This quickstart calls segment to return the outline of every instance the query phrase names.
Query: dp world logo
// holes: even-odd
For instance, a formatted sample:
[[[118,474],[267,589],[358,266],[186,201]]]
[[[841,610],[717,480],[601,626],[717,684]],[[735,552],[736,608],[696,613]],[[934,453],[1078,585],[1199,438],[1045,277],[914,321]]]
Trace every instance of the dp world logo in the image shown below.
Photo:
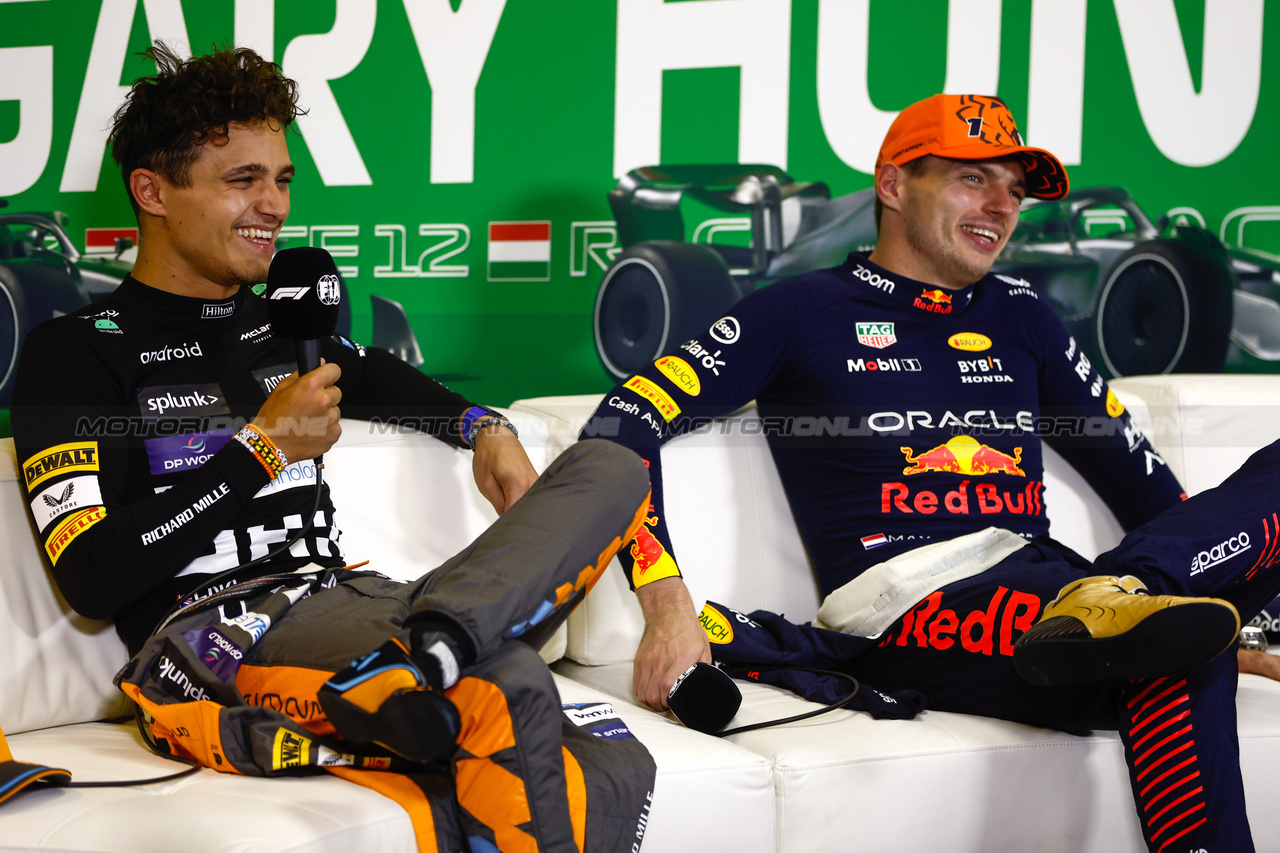
[[[325,275],[320,278],[316,285],[316,292],[321,302],[325,305],[330,306],[337,305],[340,300],[340,288],[338,276],[332,275]]]

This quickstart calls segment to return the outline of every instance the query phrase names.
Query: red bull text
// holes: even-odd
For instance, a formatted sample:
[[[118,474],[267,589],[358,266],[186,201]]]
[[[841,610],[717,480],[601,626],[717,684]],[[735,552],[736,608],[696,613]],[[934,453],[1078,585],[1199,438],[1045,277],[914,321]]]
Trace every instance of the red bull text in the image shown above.
[[[951,295],[939,289],[924,289],[920,295],[915,298],[913,305],[918,309],[937,314],[950,314],[952,310],[952,299]]]
[[[881,647],[893,645],[946,650],[955,647],[974,654],[1013,656],[1013,644],[1020,635],[1032,626],[1041,608],[1039,596],[1002,587],[996,590],[987,606],[962,615],[955,610],[943,608],[944,591],[934,592],[912,608],[888,631],[879,643]]]
[[[929,489],[912,489],[903,482],[882,483],[881,501],[883,514],[904,514],[919,513],[928,515],[942,510],[953,515],[1012,513],[1038,516],[1044,513],[1041,495],[1043,484],[1039,481],[1029,481],[1024,488],[1000,489],[992,483],[976,483],[971,486],[971,480],[965,479],[956,488],[943,493]]]

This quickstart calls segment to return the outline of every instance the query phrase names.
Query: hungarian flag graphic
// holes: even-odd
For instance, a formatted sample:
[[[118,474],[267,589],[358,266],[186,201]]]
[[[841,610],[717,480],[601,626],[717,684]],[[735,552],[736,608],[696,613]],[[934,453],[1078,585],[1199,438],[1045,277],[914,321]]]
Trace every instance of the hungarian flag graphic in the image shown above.
[[[115,254],[115,239],[120,238],[128,238],[136,246],[138,238],[138,230],[135,226],[130,228],[85,228],[85,254],[92,255]]]
[[[489,222],[488,281],[549,281],[551,265],[551,221],[531,221],[527,222]]]

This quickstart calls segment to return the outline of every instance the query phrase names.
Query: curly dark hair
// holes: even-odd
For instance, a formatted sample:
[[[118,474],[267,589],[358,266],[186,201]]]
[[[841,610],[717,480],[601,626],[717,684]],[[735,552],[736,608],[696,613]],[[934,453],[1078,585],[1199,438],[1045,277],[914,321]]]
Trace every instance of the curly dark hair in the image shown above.
[[[124,102],[114,115],[109,140],[112,156],[121,169],[127,192],[131,173],[138,167],[153,170],[178,186],[189,186],[191,168],[202,144],[227,138],[229,123],[265,121],[285,130],[303,110],[299,109],[297,83],[283,74],[280,65],[265,60],[251,49],[221,47],[206,55],[183,60],[159,40],[141,55],[156,62],[157,75],[135,80]],[[136,214],[138,206],[130,191],[130,199]]]

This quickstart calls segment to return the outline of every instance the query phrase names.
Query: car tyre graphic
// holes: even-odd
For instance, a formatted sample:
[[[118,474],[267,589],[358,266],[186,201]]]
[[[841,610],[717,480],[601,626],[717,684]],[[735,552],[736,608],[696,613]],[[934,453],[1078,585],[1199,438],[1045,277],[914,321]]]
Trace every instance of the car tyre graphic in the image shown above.
[[[0,400],[6,406],[11,398],[21,340],[27,331],[22,327],[25,305],[21,285],[16,275],[7,268],[0,266]]]
[[[1223,370],[1231,322],[1233,281],[1225,279],[1222,263],[1212,264],[1181,244],[1165,241],[1149,241],[1134,247],[1122,255],[1109,272],[1099,292],[1094,325],[1098,351],[1108,376],[1147,375],[1172,373],[1219,372]]]
[[[608,267],[598,292],[592,320],[597,352],[605,368],[616,379],[626,378],[703,331],[737,301],[739,292],[722,257],[708,247],[675,241],[647,241],[628,248]]]

